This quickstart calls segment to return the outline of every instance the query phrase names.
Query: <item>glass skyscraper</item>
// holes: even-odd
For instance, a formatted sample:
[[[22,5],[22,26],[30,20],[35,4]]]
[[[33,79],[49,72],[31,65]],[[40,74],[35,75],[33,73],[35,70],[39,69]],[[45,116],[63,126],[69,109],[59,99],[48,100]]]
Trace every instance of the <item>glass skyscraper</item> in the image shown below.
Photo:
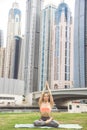
[[[76,0],[75,3],[75,19],[74,26],[75,24],[74,31],[74,87],[87,87],[87,0]]]
[[[4,41],[3,30],[0,30],[0,77],[3,77],[4,75],[4,64],[5,58],[5,54]]]
[[[73,67],[73,50],[72,52],[73,48],[73,24],[71,12],[67,4],[63,2],[61,2],[56,11],[55,18],[55,44],[54,61],[54,88],[70,88],[72,85]]]
[[[54,47],[53,42],[53,29],[55,22],[55,15],[56,7],[53,5],[49,5],[43,9],[41,15],[41,21],[40,36],[40,41],[39,56],[39,75],[38,82],[39,90],[42,90],[45,85],[45,81],[48,81],[51,88],[53,87],[53,45]]]
[[[6,45],[5,60],[5,65],[4,72],[4,76],[8,78],[13,78],[12,74],[13,76],[13,66],[14,68],[13,61],[13,54],[15,49],[13,48],[15,48],[14,43],[14,36],[20,36],[21,34],[21,12],[19,8],[19,4],[15,2],[12,4],[12,7],[9,11],[8,18],[7,33],[7,41]]]
[[[21,37],[17,36],[15,36],[14,39],[14,51],[12,57],[12,63],[11,74],[13,75],[11,75],[13,79],[18,79],[18,74],[20,66],[19,67],[21,53],[22,39]],[[22,58],[23,58],[23,57],[22,56]],[[22,62],[22,64],[23,64],[23,63]],[[23,67],[23,69],[24,69],[24,68]]]
[[[39,47],[40,31],[40,17],[41,9],[43,2],[43,0],[27,0],[26,5],[26,32],[25,39],[26,37],[25,53],[25,77],[24,75],[25,83],[25,88],[24,92],[26,96],[29,92],[33,92],[38,90],[38,63],[39,51]]]
[[[3,32],[4,31],[0,30],[0,47],[3,47],[4,45],[4,39]]]

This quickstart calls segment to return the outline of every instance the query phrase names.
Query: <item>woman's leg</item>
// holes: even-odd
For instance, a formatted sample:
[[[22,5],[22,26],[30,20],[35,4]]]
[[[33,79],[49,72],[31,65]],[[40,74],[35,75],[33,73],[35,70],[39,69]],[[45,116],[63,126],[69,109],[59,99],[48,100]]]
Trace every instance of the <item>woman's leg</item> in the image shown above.
[[[53,127],[57,128],[59,125],[59,123],[57,121],[53,120],[51,121],[50,122],[46,124],[46,126]]]
[[[35,120],[34,122],[34,126],[45,126],[46,125],[45,121],[41,120]]]

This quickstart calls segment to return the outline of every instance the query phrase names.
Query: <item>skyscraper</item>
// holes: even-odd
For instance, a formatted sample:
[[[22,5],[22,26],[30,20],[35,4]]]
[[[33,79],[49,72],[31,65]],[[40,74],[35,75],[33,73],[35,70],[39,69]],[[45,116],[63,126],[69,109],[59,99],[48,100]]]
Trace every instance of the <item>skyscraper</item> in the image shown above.
[[[40,30],[40,17],[41,9],[43,1],[44,0],[27,0],[26,7],[27,5],[26,10],[26,45],[25,49],[26,47],[25,52],[25,94],[28,94],[29,92],[36,91],[38,88],[38,62],[39,50],[39,46]]]
[[[0,47],[3,47],[4,45],[4,41],[3,32],[4,31],[0,30]]]
[[[3,30],[0,30],[0,77],[3,77],[4,75],[4,66],[5,56],[5,52],[4,43]]]
[[[14,48],[11,58],[12,56],[10,70],[11,70],[10,73],[11,78],[16,79],[18,79],[18,75],[19,69],[20,65],[19,67],[21,53],[22,42],[22,38],[18,36],[15,36],[14,39],[13,49]]]
[[[7,34],[7,42],[6,49],[5,60],[5,64],[4,73],[5,77],[12,78],[14,77],[11,77],[12,73],[11,75],[11,70],[12,66],[11,68],[12,64],[12,56],[13,54],[11,53],[14,53],[14,44],[13,46],[14,42],[14,36],[20,36],[21,34],[21,10],[20,12],[18,3],[14,2],[11,9],[9,10],[8,19]]]
[[[74,22],[75,20],[74,25],[75,25],[74,28],[74,87],[87,87],[87,0],[76,0],[75,3],[75,18]]]
[[[39,77],[38,82],[39,90],[42,90],[45,85],[45,81],[48,81],[51,88],[53,87],[53,45],[54,47],[53,42],[53,29],[55,22],[55,16],[56,6],[52,5],[49,5],[43,9],[41,13],[41,19],[40,34],[40,41],[39,56]]]
[[[73,63],[73,23],[72,19],[71,12],[67,4],[63,2],[61,3],[60,3],[56,11],[55,18],[55,39],[54,60],[54,88],[60,89],[61,88],[70,88],[72,86],[73,74],[73,65],[72,67]]]
[[[19,60],[19,64],[18,75],[18,79],[23,80],[24,80],[24,72],[25,58],[25,36],[23,34],[21,38],[20,36],[20,43],[18,44],[21,44],[20,49],[20,54],[19,52],[20,57]]]
[[[0,47],[0,77],[4,77],[4,68],[5,56],[5,48],[4,47]]]

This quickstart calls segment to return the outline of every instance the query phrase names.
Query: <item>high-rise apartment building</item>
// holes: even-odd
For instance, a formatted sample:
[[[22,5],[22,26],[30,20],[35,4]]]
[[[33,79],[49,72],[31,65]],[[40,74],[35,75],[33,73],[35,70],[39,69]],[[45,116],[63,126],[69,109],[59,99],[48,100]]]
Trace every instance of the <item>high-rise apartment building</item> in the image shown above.
[[[4,41],[3,32],[4,31],[0,30],[0,47],[3,47],[4,45]]]
[[[53,86],[53,52],[54,54],[53,49],[54,44],[53,41],[53,31],[54,33],[53,29],[55,22],[55,12],[57,8],[55,8],[57,7],[53,5],[49,5],[43,9],[41,13],[41,19],[40,34],[40,40],[39,55],[39,75],[38,82],[39,90],[42,90],[45,85],[45,82],[48,81],[51,89]]]
[[[15,36],[14,39],[13,49],[14,48],[11,58],[12,56],[10,70],[11,70],[10,73],[11,78],[16,79],[18,79],[18,75],[19,69],[20,65],[19,67],[21,53],[22,42],[22,38],[18,36]]]
[[[39,50],[39,46],[40,30],[40,17],[41,9],[43,1],[44,0],[27,0],[26,5],[26,45],[25,49],[26,47],[25,52],[25,94],[28,94],[29,92],[36,91],[38,88],[38,62]]]
[[[60,3],[56,11],[55,18],[55,26],[54,28],[55,32],[55,36],[54,34],[55,38],[54,51],[54,89],[68,88],[72,87],[73,75],[73,24],[71,12],[67,4],[63,2],[61,3]]]
[[[87,87],[87,0],[76,0],[75,3],[75,13],[74,28],[74,87]]]
[[[13,61],[12,56],[14,52],[14,36],[20,36],[21,34],[21,11],[20,11],[18,3],[14,2],[11,9],[9,10],[8,19],[7,34],[7,41],[6,48],[5,61],[4,76],[9,78],[13,78],[12,75],[12,70],[11,70],[13,66],[11,65],[13,64],[12,61],[12,59]]]
[[[4,47],[0,47],[0,77],[4,77],[4,68],[5,56],[5,48]]]
[[[21,44],[20,42],[21,46],[20,47],[20,51],[19,56],[20,54],[19,62],[18,75],[18,79],[23,80],[24,80],[24,72],[25,58],[25,36],[23,34],[21,38],[20,39]]]
[[[5,52],[4,43],[3,30],[0,30],[0,77],[3,77],[4,75],[4,66],[5,56]]]
[[[25,47],[24,40],[24,36],[20,37],[21,36],[15,36],[14,39],[13,47],[14,49],[12,54],[11,67],[10,65],[11,73],[10,71],[11,78],[16,79],[24,80],[24,68],[25,54]]]

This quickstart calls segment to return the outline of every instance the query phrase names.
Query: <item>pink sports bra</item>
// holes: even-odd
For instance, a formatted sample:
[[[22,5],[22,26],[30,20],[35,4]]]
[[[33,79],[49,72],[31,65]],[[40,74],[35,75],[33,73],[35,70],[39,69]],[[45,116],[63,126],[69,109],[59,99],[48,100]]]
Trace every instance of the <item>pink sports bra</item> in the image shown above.
[[[45,104],[41,105],[40,110],[40,112],[46,112],[50,113],[51,111],[51,106],[49,105],[45,106],[43,105]]]
[[[51,110],[52,109],[43,107],[39,109],[41,110],[39,111],[44,112],[51,112]]]

